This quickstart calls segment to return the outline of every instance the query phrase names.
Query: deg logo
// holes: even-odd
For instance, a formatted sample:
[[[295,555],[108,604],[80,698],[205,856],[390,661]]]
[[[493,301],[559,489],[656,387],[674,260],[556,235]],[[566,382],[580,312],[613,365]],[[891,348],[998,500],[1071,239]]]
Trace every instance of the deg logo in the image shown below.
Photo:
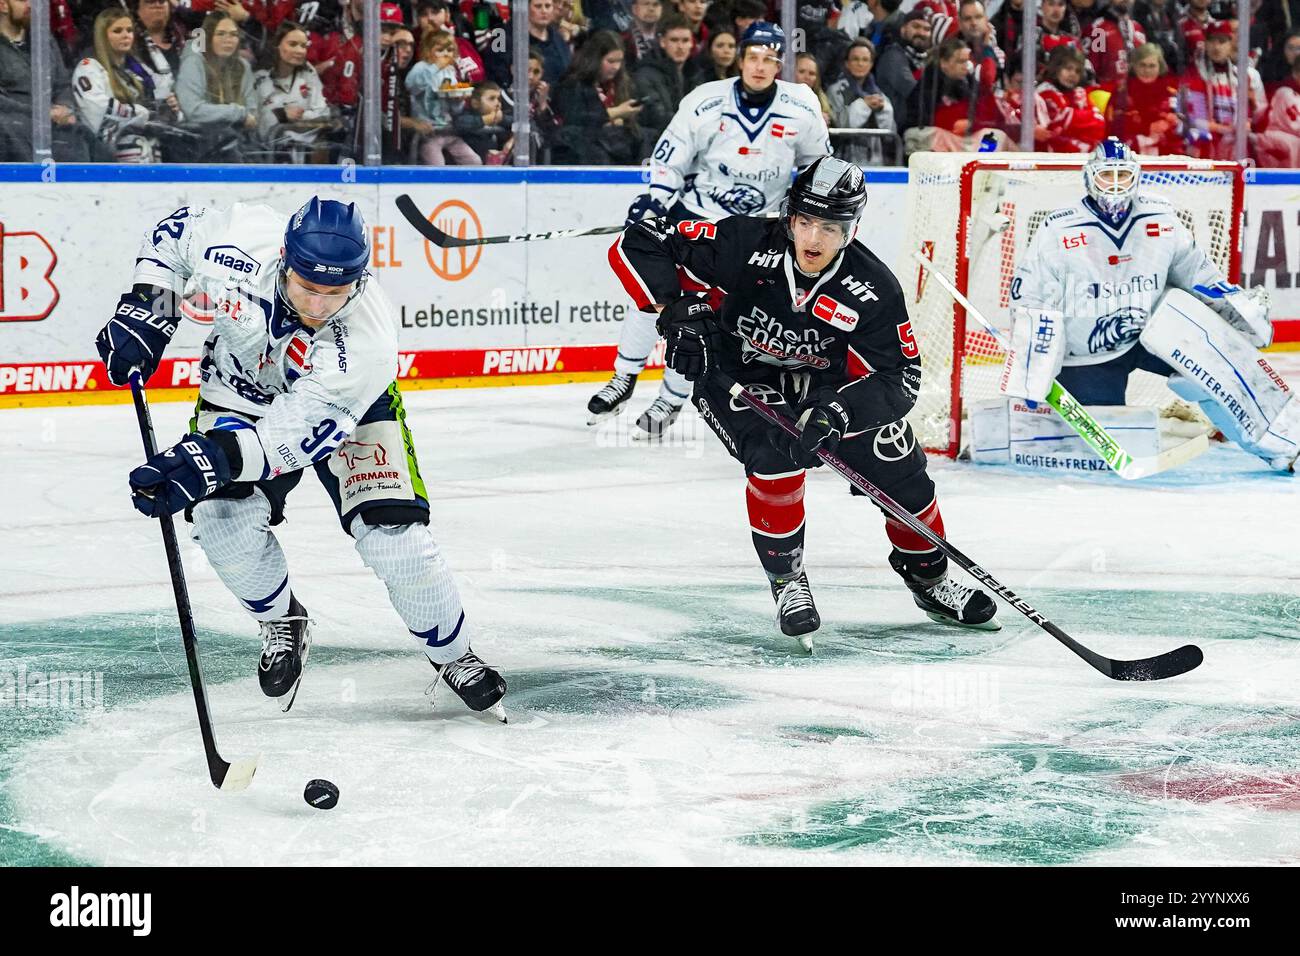
[[[57,256],[53,248],[43,236],[33,231],[6,231],[5,223],[0,220],[0,321],[39,321],[48,317],[59,300],[59,292],[51,277],[57,263]]]
[[[482,246],[443,249],[425,239],[424,248],[426,259],[431,269],[441,278],[448,281],[459,281],[469,276],[477,265],[482,253]],[[448,200],[437,206],[426,218],[436,227],[451,236],[458,238],[481,238],[483,234],[481,223],[476,213],[471,206],[461,200]]]

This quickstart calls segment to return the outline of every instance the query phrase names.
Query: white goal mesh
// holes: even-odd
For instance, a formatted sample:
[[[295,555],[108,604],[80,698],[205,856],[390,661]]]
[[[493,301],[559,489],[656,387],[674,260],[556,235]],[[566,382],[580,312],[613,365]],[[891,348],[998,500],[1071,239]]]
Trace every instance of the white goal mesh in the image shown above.
[[[920,397],[909,419],[927,450],[954,457],[961,449],[963,406],[996,397],[1003,353],[991,336],[965,314],[938,282],[931,281],[911,255],[916,250],[926,253],[992,323],[1005,331],[1009,324],[1008,295],[1014,267],[1046,215],[1084,196],[1081,168],[1086,157],[1056,154],[990,154],[988,158],[963,153],[914,153],[909,162],[908,215],[902,259],[897,270],[922,356],[923,376]],[[1239,279],[1243,181],[1241,164],[1178,158],[1143,158],[1142,189],[1169,198],[1185,225],[1231,279]],[[1128,404],[1163,405],[1174,398],[1160,377],[1138,371],[1129,382]]]

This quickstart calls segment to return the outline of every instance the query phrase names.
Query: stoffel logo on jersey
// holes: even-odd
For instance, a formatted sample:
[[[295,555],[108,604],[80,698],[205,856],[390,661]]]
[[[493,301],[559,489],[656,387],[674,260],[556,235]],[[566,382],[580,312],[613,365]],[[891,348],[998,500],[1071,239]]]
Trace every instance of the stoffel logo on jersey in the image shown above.
[[[810,311],[813,316],[824,321],[837,328],[852,332],[859,320],[859,312],[842,305],[827,295],[821,293],[815,301]]]

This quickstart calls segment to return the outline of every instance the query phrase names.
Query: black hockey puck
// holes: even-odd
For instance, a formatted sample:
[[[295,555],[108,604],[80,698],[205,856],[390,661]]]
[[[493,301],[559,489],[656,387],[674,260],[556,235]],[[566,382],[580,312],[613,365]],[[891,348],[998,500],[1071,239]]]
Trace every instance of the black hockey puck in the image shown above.
[[[307,783],[304,792],[304,798],[307,803],[315,808],[324,810],[331,809],[337,805],[339,797],[339,788],[333,783],[324,779],[313,779]]]

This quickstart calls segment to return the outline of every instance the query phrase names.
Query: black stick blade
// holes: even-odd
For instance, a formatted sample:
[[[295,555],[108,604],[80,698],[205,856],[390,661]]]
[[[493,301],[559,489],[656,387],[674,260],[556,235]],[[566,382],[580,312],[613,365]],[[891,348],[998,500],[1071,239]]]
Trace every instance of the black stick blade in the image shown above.
[[[422,212],[408,194],[401,194],[395,201],[396,206],[411,225],[427,240],[442,248],[447,248],[471,244],[470,242],[452,237],[429,222]]]
[[[1148,681],[1161,680],[1181,675],[1198,667],[1203,661],[1203,652],[1198,646],[1189,644],[1153,657],[1132,661],[1112,660],[1109,676],[1115,680],[1128,681]]]

